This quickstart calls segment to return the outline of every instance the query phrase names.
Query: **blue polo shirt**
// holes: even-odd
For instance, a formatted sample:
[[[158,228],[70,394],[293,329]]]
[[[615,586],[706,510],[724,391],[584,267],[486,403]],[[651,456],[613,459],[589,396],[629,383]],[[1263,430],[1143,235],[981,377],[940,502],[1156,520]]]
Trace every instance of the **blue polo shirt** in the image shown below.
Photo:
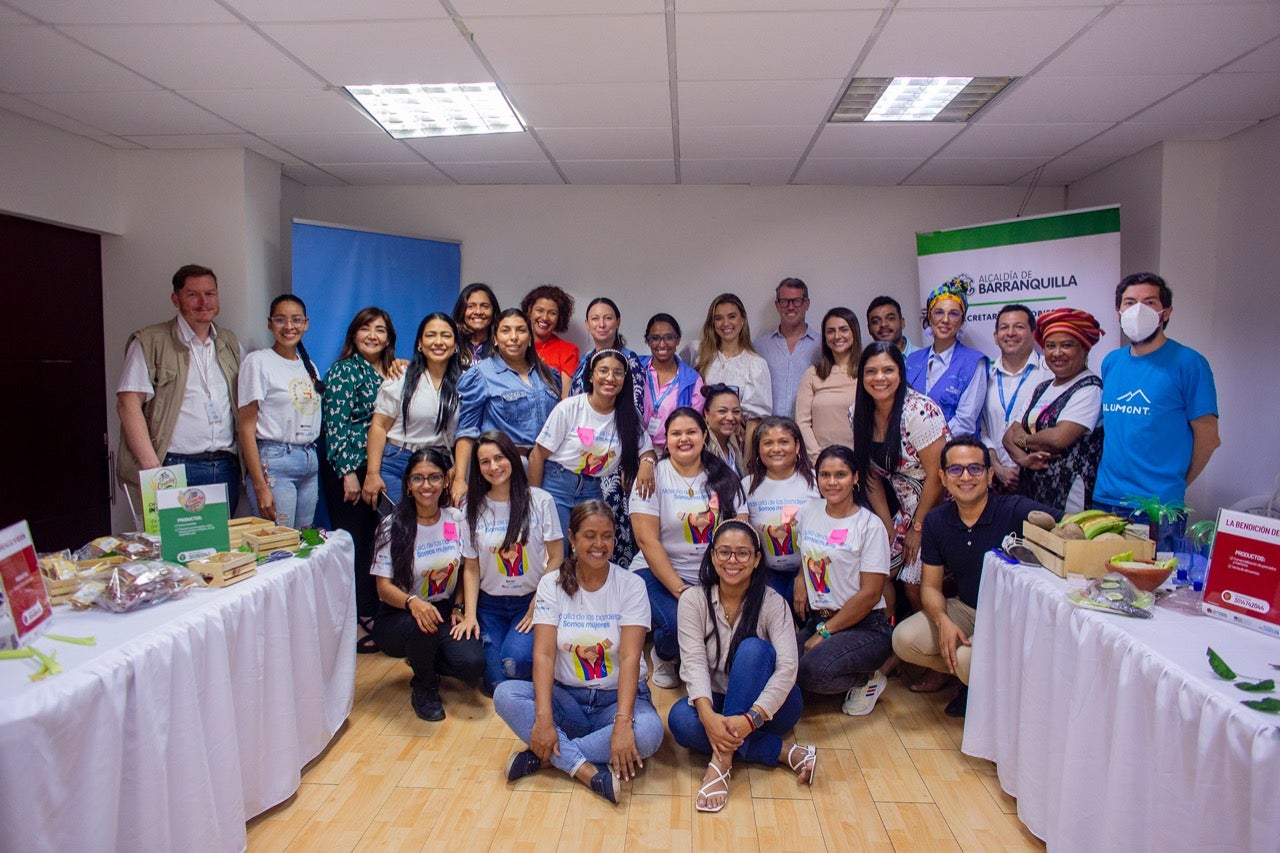
[[[956,578],[959,599],[971,607],[976,607],[984,557],[987,552],[1000,546],[1005,536],[1011,532],[1021,534],[1023,522],[1032,511],[1041,510],[1061,519],[1061,511],[1019,495],[1004,495],[989,491],[987,502],[977,522],[970,528],[960,518],[957,505],[950,501],[929,511],[922,526],[921,555],[922,563],[943,566]]]
[[[459,405],[458,438],[475,438],[485,431],[498,430],[506,433],[517,446],[531,448],[551,411],[560,400],[560,394],[548,386],[536,371],[530,370],[528,384],[497,355],[478,363],[463,374],[458,383]]]
[[[771,331],[760,336],[753,343],[753,347],[765,360],[769,368],[772,394],[772,415],[794,417],[796,396],[799,383],[806,370],[817,363],[821,355],[821,343],[811,325],[807,325],[804,335],[797,341],[794,350],[789,349],[785,338],[776,327]]]

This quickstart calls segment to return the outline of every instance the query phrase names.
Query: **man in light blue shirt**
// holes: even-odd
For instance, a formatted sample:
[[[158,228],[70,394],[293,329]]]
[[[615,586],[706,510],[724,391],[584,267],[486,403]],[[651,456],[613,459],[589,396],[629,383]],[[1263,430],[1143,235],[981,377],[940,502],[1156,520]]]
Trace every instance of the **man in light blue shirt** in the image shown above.
[[[808,368],[816,364],[820,355],[821,342],[817,334],[807,325],[806,315],[810,300],[806,283],[798,278],[784,278],[775,289],[775,305],[780,318],[780,326],[753,341],[754,348],[765,359],[770,371],[772,394],[772,414],[793,418],[797,391],[801,377]]]
[[[902,353],[904,358],[912,352],[920,348],[911,342],[903,333],[905,323],[900,305],[897,300],[889,296],[881,295],[872,300],[867,309],[866,316],[870,341],[883,341],[894,343]]]

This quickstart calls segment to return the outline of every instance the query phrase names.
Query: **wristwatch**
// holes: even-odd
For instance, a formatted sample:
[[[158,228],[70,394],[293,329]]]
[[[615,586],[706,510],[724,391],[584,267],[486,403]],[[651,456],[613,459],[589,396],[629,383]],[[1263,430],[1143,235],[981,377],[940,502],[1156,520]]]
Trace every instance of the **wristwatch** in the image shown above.
[[[825,639],[831,636],[830,632],[827,630],[825,620],[816,624],[815,631]]]
[[[749,720],[753,731],[760,729],[763,725],[765,721],[761,713],[753,707],[744,713]]]

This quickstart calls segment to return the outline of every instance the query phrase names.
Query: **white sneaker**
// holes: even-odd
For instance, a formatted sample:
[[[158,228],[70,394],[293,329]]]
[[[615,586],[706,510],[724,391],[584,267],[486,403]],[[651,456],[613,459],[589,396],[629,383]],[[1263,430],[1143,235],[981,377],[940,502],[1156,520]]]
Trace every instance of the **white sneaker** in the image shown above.
[[[848,693],[842,707],[842,712],[847,715],[854,716],[861,716],[869,714],[873,709],[879,697],[884,690],[888,680],[878,669],[872,675],[864,686],[851,689]]]
[[[680,687],[682,683],[679,674],[679,662],[675,660],[668,661],[660,658],[654,651],[651,658],[652,662],[651,672],[653,685],[666,689],[674,689]]]

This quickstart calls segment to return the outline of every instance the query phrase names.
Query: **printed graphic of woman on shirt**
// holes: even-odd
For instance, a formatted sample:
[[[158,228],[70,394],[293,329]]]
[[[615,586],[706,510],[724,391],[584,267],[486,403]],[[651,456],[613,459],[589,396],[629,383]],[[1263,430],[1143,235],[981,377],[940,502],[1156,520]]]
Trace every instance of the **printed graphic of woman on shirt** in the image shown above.
[[[583,681],[591,681],[607,677],[611,671],[610,662],[606,652],[612,645],[612,641],[607,639],[602,642],[583,645],[579,644],[575,645],[565,644],[564,649],[574,655],[576,672]]]
[[[460,560],[454,559],[441,566],[431,567],[425,577],[425,588],[422,593],[422,597],[430,600],[447,592],[453,574],[460,564]]]
[[[828,557],[818,554],[805,556],[805,565],[814,593],[820,595],[831,593],[827,575],[827,567],[830,561]]]

